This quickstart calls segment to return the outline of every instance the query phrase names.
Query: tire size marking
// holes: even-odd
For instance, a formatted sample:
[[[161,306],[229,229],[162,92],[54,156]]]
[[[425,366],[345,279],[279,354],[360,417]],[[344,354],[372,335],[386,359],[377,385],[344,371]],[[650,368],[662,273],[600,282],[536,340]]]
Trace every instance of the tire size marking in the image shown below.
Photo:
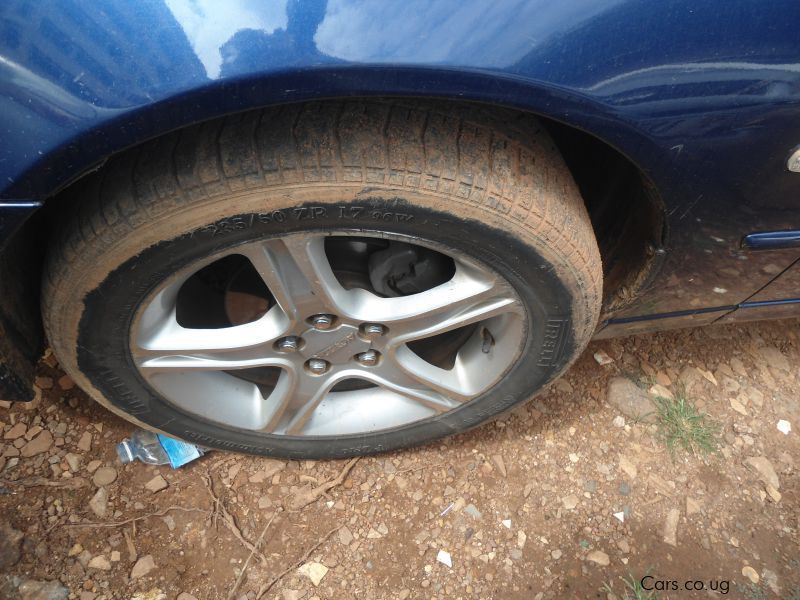
[[[329,218],[330,217],[345,220],[369,220],[381,222],[410,223],[414,221],[414,215],[409,213],[368,208],[363,206],[344,205],[335,207],[323,206],[304,206],[261,213],[255,213],[226,218],[201,228],[201,232],[210,234],[214,237],[250,228],[257,224],[284,223],[288,221],[305,221]]]

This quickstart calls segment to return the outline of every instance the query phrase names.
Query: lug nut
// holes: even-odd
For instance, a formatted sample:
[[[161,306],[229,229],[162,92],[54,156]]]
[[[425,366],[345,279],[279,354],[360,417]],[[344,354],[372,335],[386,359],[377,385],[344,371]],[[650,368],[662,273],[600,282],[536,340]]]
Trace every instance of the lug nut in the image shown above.
[[[382,336],[385,332],[385,327],[379,324],[375,323],[367,323],[362,325],[362,331],[364,336],[368,338],[372,338]]]
[[[355,358],[361,364],[365,366],[373,366],[377,364],[379,360],[380,355],[377,351],[373,350],[367,350],[367,351],[357,354]]]
[[[321,330],[326,330],[330,329],[333,324],[334,320],[334,316],[326,314],[319,314],[311,317],[310,322],[316,329]]]
[[[316,359],[312,358],[307,361],[306,365],[309,371],[315,374],[320,375],[326,372],[329,366],[328,362],[322,359]]]
[[[289,353],[297,351],[299,347],[300,343],[300,339],[295,336],[290,336],[279,339],[276,345],[277,350],[283,352]]]

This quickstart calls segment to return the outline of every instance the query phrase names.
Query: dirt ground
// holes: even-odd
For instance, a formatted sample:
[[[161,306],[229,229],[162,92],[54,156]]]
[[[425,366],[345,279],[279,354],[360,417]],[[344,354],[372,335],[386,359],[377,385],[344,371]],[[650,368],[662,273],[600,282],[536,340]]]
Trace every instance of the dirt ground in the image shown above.
[[[567,375],[535,399],[493,423],[433,445],[353,462],[285,462],[213,452],[178,470],[117,462],[114,445],[130,433],[132,427],[87,399],[59,369],[52,355],[42,361],[37,384],[43,391],[39,403],[0,408],[0,574],[0,596],[11,598],[151,599],[272,598],[501,598],[624,597],[626,582],[664,590],[658,597],[800,598],[800,441],[800,322],[784,321],[711,327],[593,343]],[[717,452],[670,451],[660,436],[659,422],[631,418],[607,401],[609,379],[625,376],[647,391],[654,383],[685,396],[709,417],[703,426],[718,424]],[[330,480],[329,490],[307,505],[310,490]],[[602,366],[594,356],[606,353],[614,361]],[[794,429],[786,435],[776,425],[787,420]]]

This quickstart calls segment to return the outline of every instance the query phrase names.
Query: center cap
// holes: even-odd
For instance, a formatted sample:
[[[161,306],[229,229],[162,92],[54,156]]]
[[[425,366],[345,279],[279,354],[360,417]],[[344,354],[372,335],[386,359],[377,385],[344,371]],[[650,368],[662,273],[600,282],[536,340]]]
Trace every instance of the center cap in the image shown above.
[[[352,359],[354,355],[370,349],[370,342],[361,338],[358,334],[358,328],[351,325],[341,325],[333,330],[321,331],[313,328],[306,331],[302,334],[304,344],[301,353],[306,359],[315,358],[323,359],[334,364],[344,363]]]

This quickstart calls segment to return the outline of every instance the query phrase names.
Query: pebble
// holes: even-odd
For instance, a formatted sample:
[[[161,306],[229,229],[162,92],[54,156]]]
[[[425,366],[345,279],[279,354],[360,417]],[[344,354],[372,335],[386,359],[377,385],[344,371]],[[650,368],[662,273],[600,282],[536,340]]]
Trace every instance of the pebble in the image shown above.
[[[57,581],[46,581],[28,580],[22,582],[17,589],[20,600],[67,600],[69,597],[69,590]]]
[[[568,510],[572,510],[577,507],[580,500],[575,494],[572,494],[562,498],[562,504],[564,508]]]
[[[91,451],[92,441],[92,434],[89,432],[84,432],[79,440],[77,444],[78,449],[82,450],[83,452],[87,452]]]
[[[626,457],[624,455],[620,455],[619,460],[619,467],[631,480],[635,479],[638,473],[638,470],[635,464]]]
[[[686,515],[689,516],[696,514],[700,512],[702,507],[698,501],[692,498],[687,496],[686,501]]]
[[[777,369],[788,373],[791,372],[791,367],[789,362],[787,359],[778,349],[771,346],[766,346],[758,349],[758,352],[767,364]]]
[[[649,393],[656,398],[664,398],[670,400],[674,399],[672,392],[662,385],[658,384],[655,384],[649,388]]]
[[[66,461],[71,472],[75,473],[79,470],[82,458],[81,456],[73,453],[67,453],[64,457],[65,461]]]
[[[41,432],[34,438],[28,442],[21,448],[20,453],[23,458],[28,458],[48,451],[52,445],[54,440],[50,430],[45,430]]]
[[[771,462],[765,456],[761,456],[757,457],[752,457],[748,458],[744,461],[745,465],[756,472],[764,483],[771,486],[776,490],[780,490],[780,484],[779,479]]]
[[[111,467],[99,467],[93,475],[93,482],[96,486],[101,487],[107,486],[113,483],[117,478],[117,471]]]
[[[607,393],[607,400],[610,405],[615,407],[626,417],[646,422],[655,422],[656,408],[651,397],[631,380],[623,377],[613,377],[609,382]]]
[[[92,569],[107,571],[111,570],[112,566],[109,560],[103,555],[99,555],[92,558],[88,563],[87,568]]]
[[[26,424],[22,422],[18,422],[13,426],[3,435],[4,439],[9,440],[14,440],[24,436],[27,430]]]
[[[96,515],[100,518],[104,518],[107,516],[108,508],[108,493],[105,487],[100,487],[89,502],[89,507],[95,515]]]
[[[503,477],[507,477],[507,472],[504,460],[502,455],[496,454],[492,456],[492,461],[500,472]]]
[[[58,383],[59,388],[64,391],[68,391],[74,388],[74,382],[69,375],[66,374],[59,378]]]
[[[321,563],[317,562],[308,562],[298,568],[298,573],[309,578],[314,586],[319,586],[322,580],[328,572],[329,569]]]
[[[345,546],[349,546],[352,542],[354,538],[353,534],[347,526],[344,526],[338,530],[338,539],[341,544]]]
[[[753,567],[749,566],[744,566],[741,571],[742,575],[746,577],[754,584],[759,584],[760,578],[758,574]]]
[[[470,503],[464,508],[464,512],[470,516],[475,519],[481,519],[482,514],[477,508],[474,504]]]
[[[146,575],[156,568],[154,559],[152,555],[147,555],[138,559],[131,571],[130,575],[131,579],[136,579]]]
[[[86,468],[87,472],[91,474],[95,472],[102,464],[102,460],[92,460],[87,464]]]
[[[663,541],[672,546],[677,546],[677,528],[680,516],[680,512],[677,508],[669,509],[664,525],[663,532]]]
[[[159,474],[151,479],[145,484],[145,488],[151,492],[155,493],[169,487],[167,482],[162,475]]]
[[[731,398],[729,401],[731,408],[738,413],[744,416],[748,416],[748,413],[744,405],[735,398]]]
[[[562,556],[562,552],[560,549],[556,549],[551,551],[551,557],[555,560],[559,560]]]
[[[17,563],[21,556],[21,546],[23,538],[23,533],[15,529],[8,523],[4,521],[0,521],[0,572],[6,571]]]
[[[610,562],[609,556],[604,552],[599,550],[595,550],[587,553],[587,560],[591,562],[595,563],[601,566],[609,566]]]

